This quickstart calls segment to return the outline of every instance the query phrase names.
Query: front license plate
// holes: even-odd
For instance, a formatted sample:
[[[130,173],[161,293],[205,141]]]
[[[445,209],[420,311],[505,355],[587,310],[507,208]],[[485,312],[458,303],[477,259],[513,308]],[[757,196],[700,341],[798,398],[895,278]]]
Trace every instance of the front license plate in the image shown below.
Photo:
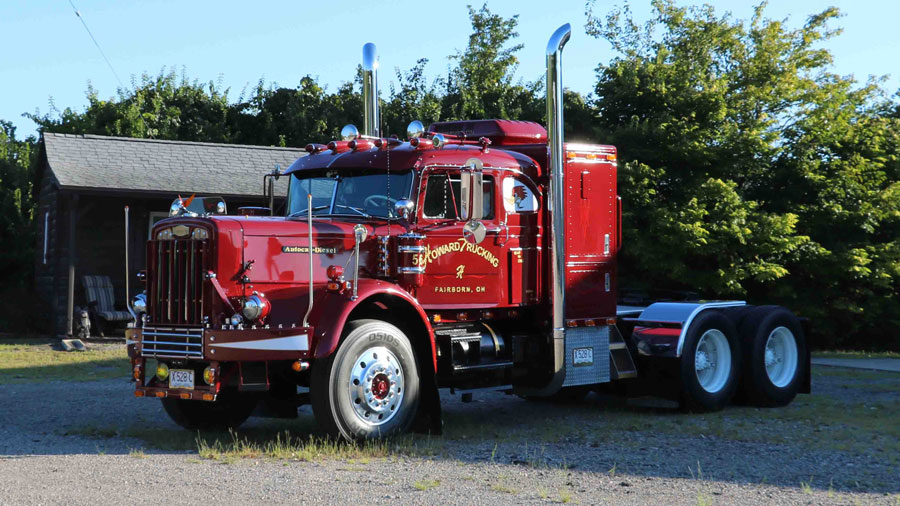
[[[192,390],[194,389],[194,371],[190,370],[170,370],[169,387],[172,388],[178,388]]]
[[[593,364],[593,348],[589,347],[584,348],[577,348],[573,349],[573,366],[588,366]]]

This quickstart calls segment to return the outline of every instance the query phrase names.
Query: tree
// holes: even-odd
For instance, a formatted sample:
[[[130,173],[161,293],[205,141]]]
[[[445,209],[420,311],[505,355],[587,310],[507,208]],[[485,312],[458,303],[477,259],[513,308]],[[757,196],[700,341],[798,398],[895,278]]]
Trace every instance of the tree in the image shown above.
[[[518,14],[508,18],[493,14],[485,3],[478,11],[468,6],[472,30],[466,50],[449,57],[458,64],[451,70],[447,84],[447,91],[444,102],[445,117],[473,119],[518,117],[520,112],[513,105],[528,91],[524,85],[513,85],[512,81],[518,62],[515,54],[523,48],[522,43],[504,47],[519,35],[515,30],[518,23]]]
[[[32,168],[36,159],[34,146],[35,140],[32,136],[23,141],[16,139],[14,126],[9,122],[0,120],[0,218],[0,244],[4,244],[0,251],[0,279],[7,286],[18,288],[25,287],[30,283],[33,263],[34,230],[32,225],[35,206],[33,195],[33,184],[34,174]]]
[[[618,56],[597,68],[595,136],[620,147],[620,191],[625,202],[626,241],[622,261],[625,284],[639,287],[660,286],[696,290],[708,297],[745,297],[758,301],[779,301],[814,319],[820,344],[853,344],[846,337],[863,328],[876,333],[868,344],[899,346],[900,322],[887,313],[900,314],[897,293],[896,194],[897,124],[880,112],[890,108],[879,104],[873,85],[854,91],[853,81],[827,72],[832,55],[819,44],[838,33],[827,25],[840,14],[832,7],[812,16],[798,29],[764,17],[765,3],[757,7],[749,23],[718,15],[711,6],[683,8],[668,0],[654,0],[654,17],[641,27],[633,19],[627,5],[600,19],[588,8],[587,32],[609,41]]]
[[[183,73],[180,80],[173,71],[167,73],[163,71],[154,77],[144,74],[139,83],[133,83],[131,89],[118,89],[118,99],[101,100],[95,89],[89,85],[87,95],[89,104],[83,113],[77,113],[68,108],[56,115],[48,114],[42,116],[25,114],[45,130],[61,133],[85,133],[116,136],[214,142],[230,142],[226,126],[226,116],[228,112],[227,90],[221,90],[212,82],[201,84],[197,81],[191,82]]]

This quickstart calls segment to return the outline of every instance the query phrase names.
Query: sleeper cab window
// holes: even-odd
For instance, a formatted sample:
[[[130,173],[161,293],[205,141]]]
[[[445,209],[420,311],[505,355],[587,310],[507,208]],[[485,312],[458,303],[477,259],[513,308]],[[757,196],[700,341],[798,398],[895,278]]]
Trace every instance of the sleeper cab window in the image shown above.
[[[503,181],[502,189],[504,210],[507,214],[528,213],[533,213],[538,211],[538,200],[532,188],[524,181],[516,177],[505,177]]]
[[[423,210],[423,217],[427,219],[442,219],[459,221],[461,216],[460,207],[460,175],[456,173],[430,174],[427,180]],[[490,220],[494,218],[494,176],[483,175],[483,220]]]

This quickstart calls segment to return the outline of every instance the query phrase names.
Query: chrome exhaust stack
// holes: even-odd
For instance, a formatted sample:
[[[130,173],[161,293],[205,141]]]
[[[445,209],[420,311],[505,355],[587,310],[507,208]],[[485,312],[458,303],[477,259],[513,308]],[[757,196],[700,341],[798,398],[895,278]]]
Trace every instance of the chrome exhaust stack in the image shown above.
[[[563,121],[562,52],[571,35],[571,26],[567,23],[557,29],[549,39],[546,51],[546,97],[548,144],[548,171],[550,175],[550,187],[548,208],[551,214],[551,276],[553,375],[547,386],[535,389],[522,389],[521,393],[532,395],[552,395],[562,387],[566,377],[565,310],[565,187]]]
[[[363,91],[364,107],[363,130],[362,135],[369,137],[380,137],[380,116],[378,104],[377,79],[377,71],[378,65],[376,49],[374,43],[368,43],[363,46],[363,61],[362,65],[363,73]]]

